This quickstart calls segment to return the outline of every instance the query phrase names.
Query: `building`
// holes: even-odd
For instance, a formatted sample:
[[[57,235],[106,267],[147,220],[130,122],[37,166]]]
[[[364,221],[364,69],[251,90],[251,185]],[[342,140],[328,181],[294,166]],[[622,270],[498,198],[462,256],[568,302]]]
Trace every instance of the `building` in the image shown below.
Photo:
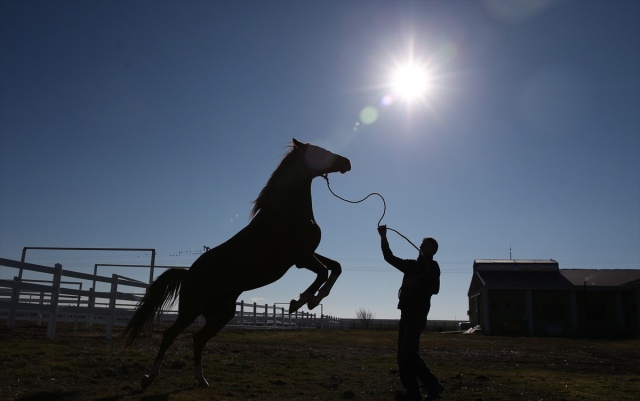
[[[469,317],[472,325],[480,325],[486,334],[497,335],[560,336],[581,337],[619,337],[640,335],[640,269],[560,269],[556,260],[474,260],[473,273],[468,293],[469,301]]]

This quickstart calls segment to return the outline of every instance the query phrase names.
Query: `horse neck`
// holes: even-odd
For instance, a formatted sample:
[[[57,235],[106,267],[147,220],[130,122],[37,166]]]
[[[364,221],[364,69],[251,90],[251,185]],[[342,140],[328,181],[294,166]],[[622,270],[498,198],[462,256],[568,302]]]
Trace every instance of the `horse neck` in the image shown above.
[[[261,208],[261,213],[273,213],[294,216],[305,219],[313,219],[312,201],[311,194],[311,179],[299,179],[294,182],[290,182],[285,185],[279,185],[273,182],[268,189],[268,197]]]
[[[286,157],[273,174],[254,203],[254,214],[260,212],[264,217],[264,213],[268,213],[274,215],[313,219],[313,215],[311,193],[311,184],[314,177],[305,166],[301,166],[297,159],[293,159],[292,153]]]
[[[306,218],[313,219],[313,215],[311,189],[311,179],[308,179],[295,184],[279,191],[278,190],[277,200],[278,206],[283,206],[286,212],[298,214]]]

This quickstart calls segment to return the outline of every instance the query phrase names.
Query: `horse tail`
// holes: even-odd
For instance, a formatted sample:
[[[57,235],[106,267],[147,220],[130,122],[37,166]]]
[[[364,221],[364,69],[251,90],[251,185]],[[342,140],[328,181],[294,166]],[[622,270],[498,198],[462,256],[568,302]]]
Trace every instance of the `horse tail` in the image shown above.
[[[122,335],[125,339],[125,348],[131,345],[140,334],[144,333],[150,336],[153,328],[153,322],[154,318],[161,310],[172,306],[179,294],[182,283],[189,271],[185,269],[177,269],[173,268],[166,271],[158,277],[156,279],[147,290],[144,296],[137,306],[134,314],[129,321],[127,326]]]

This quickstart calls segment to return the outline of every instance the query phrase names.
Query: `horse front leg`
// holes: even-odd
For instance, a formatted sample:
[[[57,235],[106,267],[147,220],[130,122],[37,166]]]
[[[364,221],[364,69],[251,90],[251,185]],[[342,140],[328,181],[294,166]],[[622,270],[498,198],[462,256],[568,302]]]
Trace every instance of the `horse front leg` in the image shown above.
[[[318,291],[317,295],[313,295],[308,302],[309,309],[313,309],[320,304],[323,298],[329,295],[330,291],[340,275],[342,271],[340,263],[336,261],[323,256],[316,253],[315,256],[330,272],[330,274],[328,278],[320,288]]]
[[[306,268],[316,273],[316,278],[312,284],[303,292],[300,295],[299,300],[291,300],[289,310],[290,313],[294,312],[306,304],[313,299],[315,294],[327,280],[329,276],[327,267],[314,254],[307,260],[294,264],[299,268]]]

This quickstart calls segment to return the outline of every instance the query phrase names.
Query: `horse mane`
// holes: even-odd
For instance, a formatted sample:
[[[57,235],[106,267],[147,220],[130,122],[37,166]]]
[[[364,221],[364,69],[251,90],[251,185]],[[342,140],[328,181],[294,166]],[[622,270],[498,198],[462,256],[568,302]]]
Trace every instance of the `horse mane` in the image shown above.
[[[277,181],[282,174],[282,172],[288,169],[291,164],[295,161],[299,150],[292,144],[288,146],[291,148],[283,157],[278,167],[274,171],[263,189],[253,203],[254,205],[251,214],[251,218],[254,218],[260,210],[264,208],[269,202]]]

